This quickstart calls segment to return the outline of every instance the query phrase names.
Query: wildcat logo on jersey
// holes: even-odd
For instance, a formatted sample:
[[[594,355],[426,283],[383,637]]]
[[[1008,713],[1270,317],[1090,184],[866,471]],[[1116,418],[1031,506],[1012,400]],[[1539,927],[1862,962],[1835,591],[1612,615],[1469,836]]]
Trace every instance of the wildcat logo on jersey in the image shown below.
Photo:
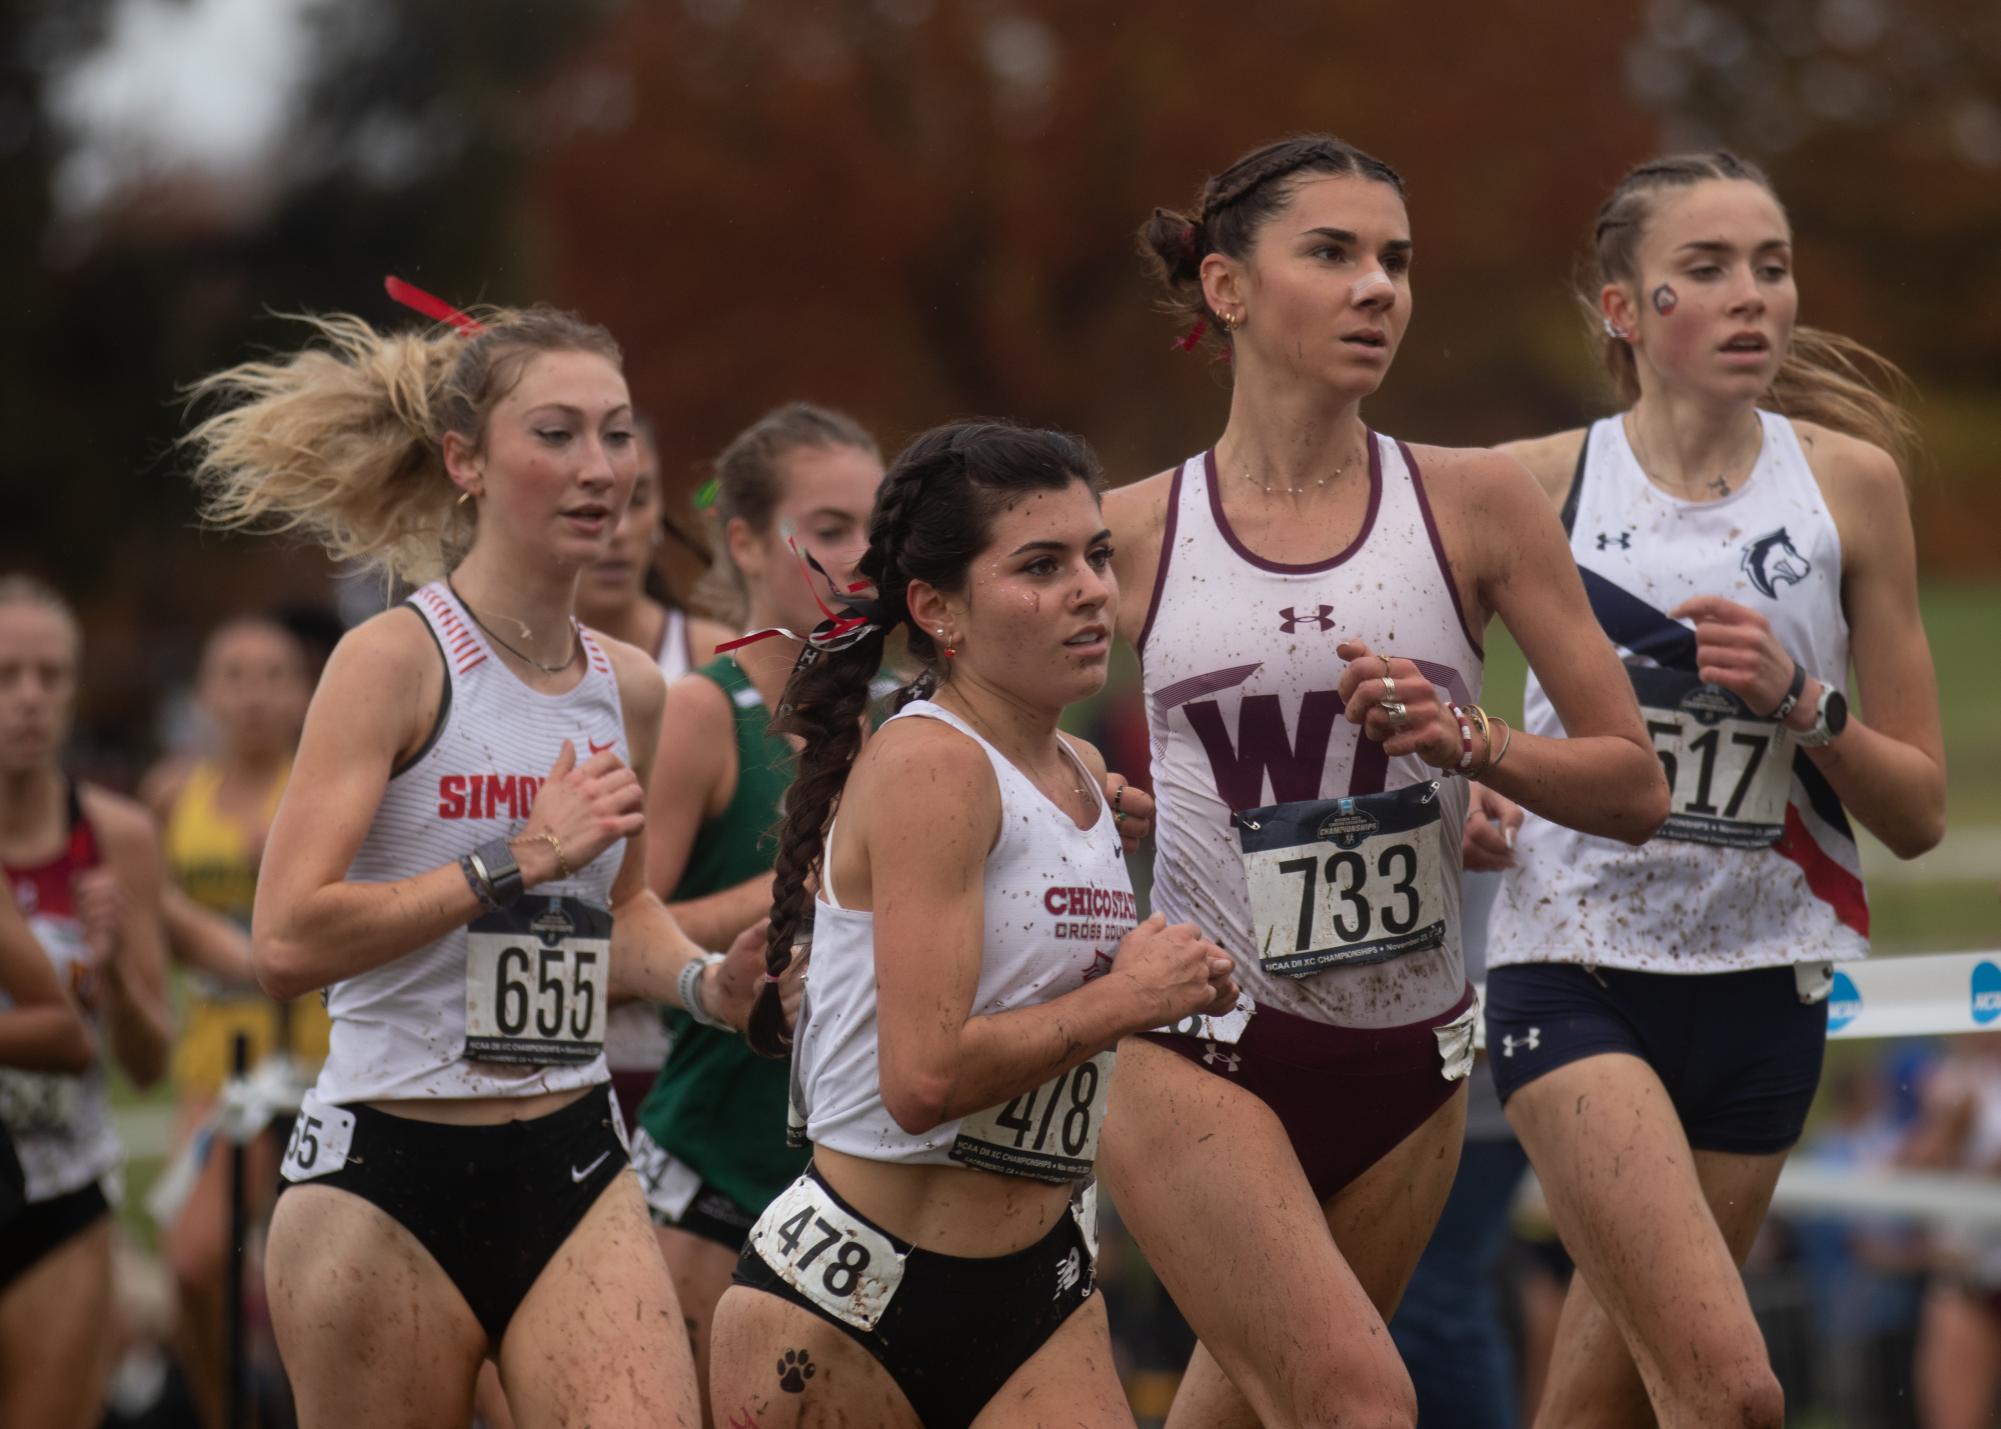
[[[1800,583],[1812,572],[1811,562],[1797,550],[1784,527],[1756,539],[1745,546],[1742,567],[1755,588],[1767,598],[1777,599],[1777,585]]]
[[[452,774],[439,776],[437,816],[442,819],[526,819],[531,811],[544,779],[534,775]]]
[[[1299,626],[1308,625],[1323,632],[1333,629],[1335,623],[1331,618],[1332,606],[1322,604],[1314,607],[1312,613],[1300,613],[1295,606],[1280,609],[1280,628],[1287,634],[1297,633]]]

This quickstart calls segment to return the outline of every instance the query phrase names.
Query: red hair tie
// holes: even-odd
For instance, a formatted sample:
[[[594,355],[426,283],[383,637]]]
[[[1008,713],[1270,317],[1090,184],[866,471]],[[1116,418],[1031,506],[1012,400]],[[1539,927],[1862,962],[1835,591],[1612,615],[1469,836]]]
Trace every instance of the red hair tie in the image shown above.
[[[1195,227],[1192,223],[1185,226],[1181,234],[1181,243],[1186,255],[1192,259],[1197,256],[1197,232]]]
[[[1198,319],[1192,327],[1181,337],[1170,344],[1173,349],[1186,353],[1194,352],[1208,329],[1207,319]]]
[[[483,324],[444,300],[393,275],[387,275],[384,280],[385,291],[392,300],[436,321],[450,324],[466,337],[476,336],[485,330]]]

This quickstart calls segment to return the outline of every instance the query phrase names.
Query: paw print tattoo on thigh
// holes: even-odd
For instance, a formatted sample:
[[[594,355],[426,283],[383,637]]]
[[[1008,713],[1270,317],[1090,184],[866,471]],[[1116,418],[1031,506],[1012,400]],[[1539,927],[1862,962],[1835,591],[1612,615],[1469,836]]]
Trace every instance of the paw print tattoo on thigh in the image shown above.
[[[787,1350],[777,1363],[779,1387],[786,1392],[796,1394],[803,1393],[807,1382],[818,1372],[805,1348]]]

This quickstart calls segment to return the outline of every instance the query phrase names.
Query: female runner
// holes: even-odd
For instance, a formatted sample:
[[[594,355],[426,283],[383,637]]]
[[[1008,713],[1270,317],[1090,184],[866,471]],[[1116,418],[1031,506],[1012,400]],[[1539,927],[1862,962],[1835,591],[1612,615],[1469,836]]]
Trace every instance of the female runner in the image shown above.
[[[261,853],[286,779],[310,693],[303,649],[293,634],[273,620],[244,616],[219,625],[203,644],[196,695],[219,739],[213,756],[164,770],[152,783],[149,800],[162,823],[169,883],[165,903],[170,952],[191,965],[195,980],[173,1061],[173,1078],[181,1099],[176,1115],[175,1154],[209,1117],[231,1068],[235,1036],[247,1038],[251,1067],[282,1049],[311,1074],[326,1054],[328,1020],[318,996],[301,997],[281,1007],[264,997],[251,977],[248,932]],[[212,1142],[198,1152],[201,1172],[162,1242],[180,1292],[176,1345],[188,1388],[209,1425],[226,1422],[227,1324],[238,1308],[227,1286],[228,1160]],[[284,1136],[260,1136],[246,1147],[252,1218],[267,1215]]]
[[[1092,1296],[1094,1237],[1088,1202],[1073,1214],[1073,1190],[1090,1174],[1115,1044],[1125,1033],[1234,1002],[1229,959],[1187,926],[1139,925],[1097,754],[1056,729],[1063,707],[1101,688],[1118,597],[1088,449],[1071,437],[988,423],[955,423],[920,436],[895,462],[879,493],[859,568],[878,593],[817,629],[786,689],[779,727],[806,740],[780,838],[768,964],[786,968],[816,868],[810,990],[794,1046],[795,1079],[814,1164],[760,1216],[716,1316],[712,1388],[718,1420],[776,1428],[820,1421],[946,1429],[978,1423],[1132,1424],[1114,1368],[1102,1303]],[[863,708],[886,633],[902,624],[924,670],[859,758]],[[752,1045],[769,1052],[785,1045],[777,988],[767,986],[751,1019]]]
[[[166,1071],[170,1033],[160,909],[160,851],[151,821],[143,807],[67,776],[59,763],[73,718],[81,640],[74,614],[54,591],[29,577],[0,576],[0,858],[15,901],[60,982],[73,993],[128,1078],[146,1087]],[[25,1172],[26,1207],[0,1233],[0,1424],[93,1429],[101,1417],[110,1356],[113,1227],[104,1187],[124,1159],[107,1102],[105,1071],[96,1056],[82,1073],[7,1071],[0,1074],[0,1111]]]
[[[1157,833],[1154,906],[1206,930],[1237,958],[1247,1006],[1123,1044],[1102,1168],[1122,1217],[1201,1340],[1172,1411],[1172,1425],[1409,1424],[1416,1415],[1412,1389],[1384,1327],[1452,1183],[1463,1119],[1473,1015],[1458,942],[1460,854],[1470,775],[1564,822],[1638,843],[1666,808],[1661,778],[1615,655],[1596,630],[1548,507],[1517,463],[1487,451],[1413,447],[1369,430],[1358,407],[1383,381],[1409,319],[1411,238],[1400,178],[1386,165],[1329,136],[1301,136],[1256,149],[1205,184],[1193,214],[1157,211],[1144,236],[1172,299],[1224,335],[1235,375],[1228,423],[1212,451],[1107,496],[1122,589],[1152,593],[1122,608],[1119,628],[1139,649],[1153,737]],[[1549,683],[1572,738],[1537,738],[1487,720],[1477,706],[1485,625],[1497,613]]]
[[[670,687],[689,671],[713,657],[714,647],[734,633],[722,623],[693,615],[648,593],[655,554],[667,526],[657,449],[649,424],[635,415],[633,429],[640,463],[629,505],[615,528],[604,559],[587,568],[577,586],[577,615],[584,625],[608,637],[653,652]],[[670,1047],[658,1007],[643,1001],[626,1001],[612,1008],[607,1026],[606,1054],[613,1084],[628,1130]],[[722,946],[740,929],[733,929],[715,945]],[[657,860],[658,830],[656,825],[652,856]]]
[[[471,332],[383,335],[347,316],[313,320],[324,346],[210,376],[196,392],[226,404],[191,433],[212,520],[304,528],[341,556],[371,558],[419,586],[412,598],[350,632],[327,665],[270,838],[252,929],[259,977],[275,997],[326,986],[333,1027],[329,1056],[287,1148],[266,1263],[273,1321],[305,1425],[463,1423],[482,1359],[493,1357],[519,1424],[695,1425],[696,1391],[677,1306],[627,1163],[600,1043],[611,995],[673,1000],[676,975],[698,953],[644,886],[643,780],[655,746],[663,684],[652,655],[591,636],[572,617],[578,573],[602,556],[635,477],[630,406],[616,345],[605,330],[542,308],[499,312]]]
[[[767,915],[772,904],[773,832],[793,775],[794,747],[769,724],[801,645],[778,635],[727,652],[669,690],[649,797],[649,879],[686,932],[704,946],[722,946]],[[699,1374],[706,1380],[710,1323],[756,1217],[803,1171],[807,1157],[786,1141],[787,1066],[754,1053],[704,996],[702,1014],[670,1013],[673,1047],[640,1111],[633,1156],[689,1328]],[[803,403],[790,403],[766,414],[730,442],[715,462],[717,542],[750,627],[810,630],[820,618],[797,552],[810,553],[843,589],[852,578],[883,469],[874,439],[850,417]]]
[[[1829,964],[1866,955],[1868,921],[1849,813],[1904,858],[1931,848],[1943,834],[1944,780],[1936,683],[1917,606],[1912,528],[1896,460],[1909,424],[1861,375],[1881,361],[1849,341],[1799,326],[1788,218],[1763,174],[1725,152],[1655,159],[1626,175],[1597,215],[1589,299],[1603,326],[1606,364],[1627,410],[1592,425],[1512,447],[1560,510],[1598,622],[1621,650],[1673,794],[1672,815],[1644,852],[1529,817],[1493,918],[1487,1016],[1495,1079],[1579,1272],[1568,1293],[1539,1424],[1649,1422],[1671,1425],[1779,1425],[1784,1403],[1738,1273],[1816,1091],[1825,1036]],[[1525,697],[1528,729],[1550,735],[1571,723],[1537,670]],[[1849,716],[1845,696],[1851,658],[1868,724]]]

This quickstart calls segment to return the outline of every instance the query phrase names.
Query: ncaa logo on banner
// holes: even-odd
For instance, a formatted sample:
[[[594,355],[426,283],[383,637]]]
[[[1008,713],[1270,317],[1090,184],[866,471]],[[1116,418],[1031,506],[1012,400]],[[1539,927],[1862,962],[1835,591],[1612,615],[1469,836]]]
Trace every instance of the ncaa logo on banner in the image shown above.
[[[1862,1013],[1864,1004],[1860,992],[1848,974],[1837,970],[1833,976],[1828,998],[1828,1032],[1837,1032],[1851,1023]]]
[[[2001,1019],[2001,967],[1990,961],[1982,961],[1974,967],[1971,977],[1971,1014],[1975,1023],[1983,1026]]]

